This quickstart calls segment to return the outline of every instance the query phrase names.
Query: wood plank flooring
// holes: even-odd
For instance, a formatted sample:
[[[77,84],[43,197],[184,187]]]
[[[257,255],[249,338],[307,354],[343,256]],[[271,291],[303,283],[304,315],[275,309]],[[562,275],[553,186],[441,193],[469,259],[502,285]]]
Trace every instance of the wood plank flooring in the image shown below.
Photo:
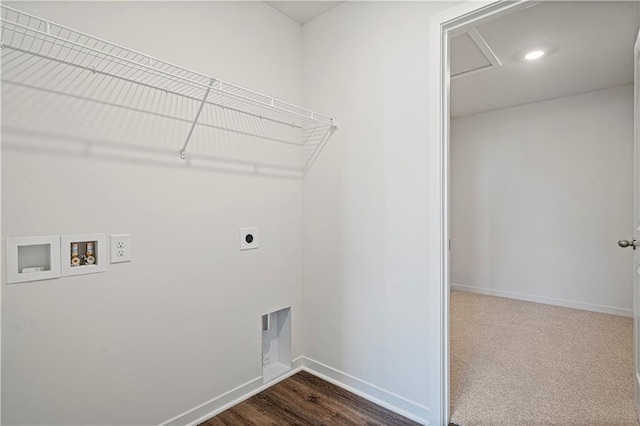
[[[204,422],[199,426],[244,425],[278,426],[287,425],[313,426],[326,425],[417,425],[419,424],[377,405],[311,374],[303,371],[298,373],[241,403]]]

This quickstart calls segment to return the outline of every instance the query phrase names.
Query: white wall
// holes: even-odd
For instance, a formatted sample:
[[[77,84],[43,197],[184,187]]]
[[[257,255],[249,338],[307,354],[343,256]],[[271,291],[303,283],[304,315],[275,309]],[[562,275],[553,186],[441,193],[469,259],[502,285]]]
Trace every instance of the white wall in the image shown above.
[[[336,378],[355,377],[350,381],[355,388],[371,389],[370,384],[382,389],[378,398],[391,402],[417,416],[438,425],[440,381],[439,311],[427,309],[430,303],[439,304],[440,292],[438,283],[428,283],[427,191],[428,187],[427,151],[429,16],[452,5],[435,2],[347,2],[303,26],[304,63],[304,102],[308,107],[331,112],[339,118],[340,126],[303,183],[304,264],[305,356],[330,367],[324,371]]]
[[[451,283],[466,286],[471,290],[542,301],[620,314],[632,315],[632,251],[617,248],[616,240],[632,237],[633,163],[633,85],[619,87],[458,118],[451,122]]]
[[[159,424],[261,375],[260,315],[287,306],[292,306],[293,357],[301,355],[302,326],[301,299],[301,181],[190,167],[177,156],[184,134],[171,146],[172,154],[161,163],[146,161],[143,154],[135,161],[96,154],[88,146],[71,156],[57,152],[58,140],[44,138],[51,149],[25,149],[13,134],[3,134],[2,171],[2,234],[6,237],[93,232],[132,233],[133,261],[129,264],[110,265],[106,273],[8,286],[2,276],[2,424],[96,424],[127,425]],[[301,102],[301,27],[263,2],[140,3],[130,2],[73,2],[65,3],[22,3],[13,6],[181,65],[293,102]],[[259,226],[260,249],[239,253],[238,230],[241,226]]]

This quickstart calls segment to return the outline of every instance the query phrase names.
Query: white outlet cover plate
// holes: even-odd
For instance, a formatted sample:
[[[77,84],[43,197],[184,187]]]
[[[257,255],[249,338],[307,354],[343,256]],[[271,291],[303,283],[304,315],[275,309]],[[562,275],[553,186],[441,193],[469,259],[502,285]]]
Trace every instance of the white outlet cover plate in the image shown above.
[[[258,242],[258,227],[250,227],[248,228],[240,228],[240,251],[245,250],[256,249],[259,247]],[[247,235],[251,235],[253,238],[251,242],[247,242]]]
[[[107,258],[106,235],[101,233],[94,234],[85,234],[65,235],[61,236],[60,242],[61,270],[61,276],[67,276],[78,275],[102,272],[105,272],[107,268]],[[84,265],[72,267],[70,263],[71,253],[71,242],[86,242],[88,241],[95,241],[94,253],[96,260],[95,264],[91,265]]]
[[[115,263],[130,262],[131,260],[132,249],[131,242],[131,234],[112,234],[110,237],[110,254],[111,264]]]

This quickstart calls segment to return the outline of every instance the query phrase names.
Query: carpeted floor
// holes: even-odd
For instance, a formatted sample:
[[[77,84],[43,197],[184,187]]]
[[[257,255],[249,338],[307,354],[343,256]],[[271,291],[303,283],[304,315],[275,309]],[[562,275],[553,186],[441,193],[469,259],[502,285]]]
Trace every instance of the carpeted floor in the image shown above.
[[[633,320],[629,318],[516,300],[451,291],[450,340],[451,366],[451,422],[463,426],[540,425],[639,426],[633,403]]]

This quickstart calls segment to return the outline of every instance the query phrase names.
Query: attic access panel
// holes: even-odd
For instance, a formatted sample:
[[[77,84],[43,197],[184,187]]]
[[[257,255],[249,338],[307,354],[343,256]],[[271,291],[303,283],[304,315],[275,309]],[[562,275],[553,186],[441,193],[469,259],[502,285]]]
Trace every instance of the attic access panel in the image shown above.
[[[450,70],[451,78],[457,78],[484,70],[502,66],[502,64],[493,51],[476,28],[471,28],[466,32],[453,36],[450,41]]]

